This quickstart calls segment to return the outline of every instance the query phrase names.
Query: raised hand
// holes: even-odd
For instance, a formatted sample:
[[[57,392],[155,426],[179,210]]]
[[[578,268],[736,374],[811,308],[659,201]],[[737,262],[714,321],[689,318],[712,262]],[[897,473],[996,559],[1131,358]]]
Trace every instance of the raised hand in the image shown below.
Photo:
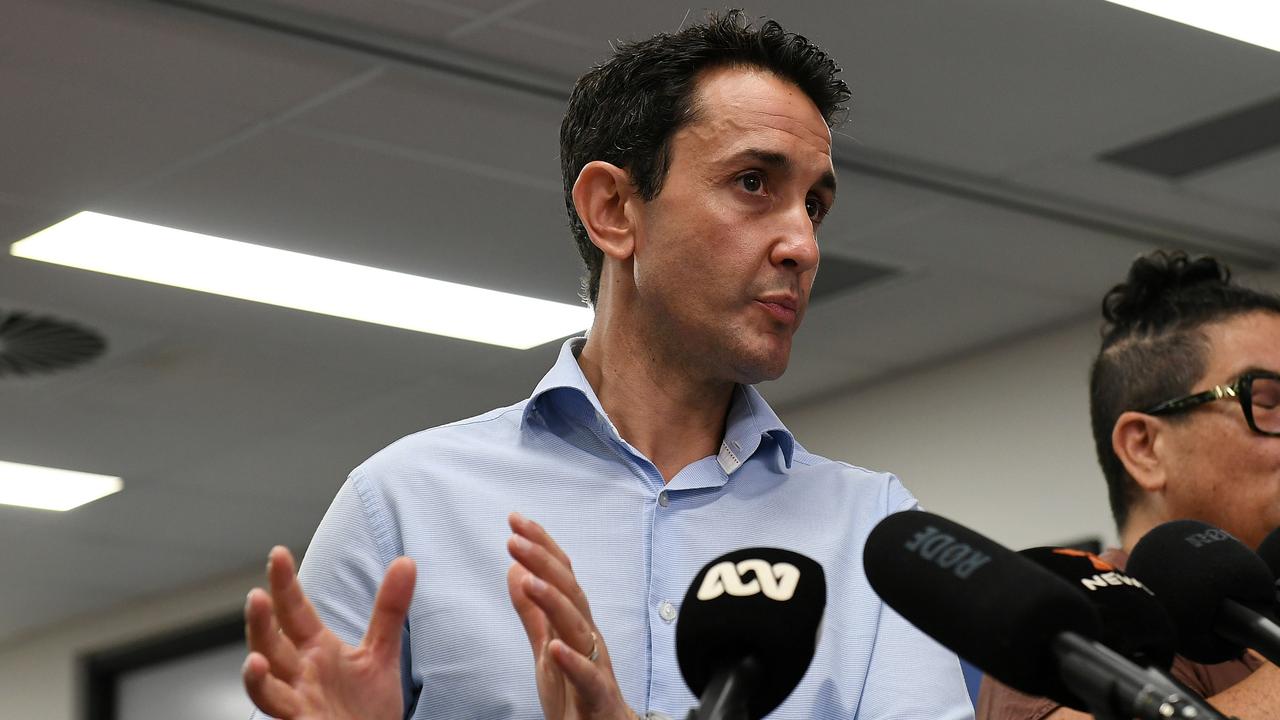
[[[593,621],[587,599],[573,573],[570,559],[539,524],[514,513],[508,519],[514,535],[508,540],[508,550],[515,561],[508,572],[509,594],[531,644],[535,661],[537,684],[544,715],[549,720],[632,720],[636,717],[626,704],[614,675],[607,647]]]
[[[323,624],[297,580],[293,558],[287,549],[277,546],[270,552],[267,572],[271,593],[255,588],[247,598],[245,612],[247,641],[250,650],[242,669],[243,682],[250,698],[264,712],[283,720],[403,720],[403,700],[400,673],[401,632],[409,607],[415,581],[414,561],[402,556],[391,563],[377,595],[366,636],[358,647],[348,646]]]

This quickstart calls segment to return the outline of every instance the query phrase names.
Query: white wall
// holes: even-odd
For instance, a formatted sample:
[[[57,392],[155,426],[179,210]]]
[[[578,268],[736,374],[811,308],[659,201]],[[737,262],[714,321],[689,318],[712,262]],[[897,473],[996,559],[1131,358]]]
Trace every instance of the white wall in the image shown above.
[[[242,608],[249,588],[264,583],[262,569],[218,579],[194,588],[134,602],[123,608],[78,619],[0,645],[0,719],[81,720],[78,693],[77,660],[84,654],[121,645],[225,615]]]
[[[873,469],[895,472],[929,510],[945,515],[1014,548],[1063,542],[1094,534],[1113,544],[1115,540],[1103,479],[1096,462],[1089,423],[1087,381],[1089,365],[1099,345],[1098,320],[1088,319],[1058,330],[1027,337],[944,364],[799,407],[783,409],[781,416],[800,442],[813,452]]]

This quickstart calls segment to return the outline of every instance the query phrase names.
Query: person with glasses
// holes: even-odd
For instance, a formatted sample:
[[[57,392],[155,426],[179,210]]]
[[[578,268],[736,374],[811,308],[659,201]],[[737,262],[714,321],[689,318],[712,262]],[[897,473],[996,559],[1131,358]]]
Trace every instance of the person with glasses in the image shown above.
[[[1255,548],[1280,520],[1280,296],[1250,289],[1232,281],[1228,268],[1211,257],[1189,258],[1185,253],[1158,251],[1135,260],[1125,281],[1104,296],[1102,345],[1091,372],[1090,393],[1093,434],[1122,548],[1104,553],[1102,558],[1122,568],[1134,544],[1155,526],[1177,519],[1195,519],[1218,526]],[[1176,656],[1171,672],[1227,715],[1246,720],[1280,717],[1280,670],[1251,653],[1229,662],[1204,666]],[[981,720],[1077,720],[1090,717],[1045,699],[1026,696],[987,678],[978,697],[977,717]]]

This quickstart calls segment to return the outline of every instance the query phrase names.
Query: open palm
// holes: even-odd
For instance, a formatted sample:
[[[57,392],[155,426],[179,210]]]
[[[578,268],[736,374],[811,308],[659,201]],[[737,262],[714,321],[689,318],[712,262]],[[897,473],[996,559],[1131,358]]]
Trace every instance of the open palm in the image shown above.
[[[359,647],[348,646],[324,625],[297,581],[293,558],[287,549],[278,546],[271,551],[268,564],[269,593],[257,588],[250,593],[245,606],[246,632],[250,652],[241,671],[248,695],[262,711],[283,720],[401,720],[404,712],[400,673],[401,630],[407,614],[415,580],[415,568],[411,559],[399,558],[390,565],[374,603],[373,613],[365,636]]]

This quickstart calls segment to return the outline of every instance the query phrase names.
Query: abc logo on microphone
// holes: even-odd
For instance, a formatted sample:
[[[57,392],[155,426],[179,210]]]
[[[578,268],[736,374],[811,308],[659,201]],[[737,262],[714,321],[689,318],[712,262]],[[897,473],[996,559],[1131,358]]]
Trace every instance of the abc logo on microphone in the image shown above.
[[[759,668],[749,684],[747,717],[760,719],[781,704],[802,679],[814,655],[827,598],[825,576],[819,562],[799,553],[777,548],[754,547],[734,551],[713,559],[695,576],[683,600],[676,629],[676,652],[682,674],[692,693],[701,698],[713,677],[737,667],[749,657]]]
[[[770,600],[785,602],[793,597],[801,576],[800,570],[793,564],[786,562],[769,563],[766,559],[753,558],[737,562],[725,561],[714,564],[707,570],[696,596],[698,601],[710,601],[726,593],[736,597],[748,597],[761,593]]]

